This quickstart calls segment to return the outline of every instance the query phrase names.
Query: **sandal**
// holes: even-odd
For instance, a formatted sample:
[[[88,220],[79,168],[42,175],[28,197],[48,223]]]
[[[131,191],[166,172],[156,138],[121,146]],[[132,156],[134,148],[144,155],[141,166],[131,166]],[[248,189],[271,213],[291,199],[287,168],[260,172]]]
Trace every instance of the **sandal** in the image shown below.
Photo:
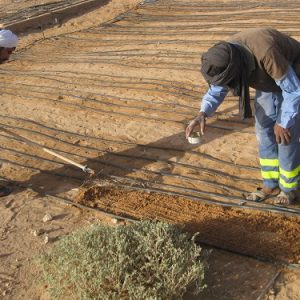
[[[10,194],[11,193],[11,189],[10,189],[6,187],[0,187],[0,197],[4,197]]]
[[[282,191],[281,190],[280,195],[279,193],[274,201],[274,204],[281,205],[291,205],[295,199],[295,193],[293,191],[286,193]]]
[[[266,194],[263,190],[262,188],[257,188],[256,191],[250,193],[246,195],[245,196],[246,200],[254,201],[257,202],[261,202],[269,198],[270,197],[275,196],[271,194]]]

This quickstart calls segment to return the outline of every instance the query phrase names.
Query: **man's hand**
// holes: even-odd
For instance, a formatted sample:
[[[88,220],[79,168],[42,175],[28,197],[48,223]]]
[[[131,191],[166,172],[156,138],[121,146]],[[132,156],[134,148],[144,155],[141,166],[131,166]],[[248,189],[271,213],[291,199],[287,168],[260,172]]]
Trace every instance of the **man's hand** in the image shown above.
[[[274,127],[274,131],[276,139],[276,142],[279,144],[286,144],[284,145],[290,144],[291,140],[291,135],[290,130],[282,127],[276,123]]]
[[[206,114],[204,112],[200,112],[197,117],[193,120],[191,121],[186,129],[186,138],[188,138],[193,131],[196,126],[198,126],[200,127],[200,131],[201,135],[204,135],[206,124]]]

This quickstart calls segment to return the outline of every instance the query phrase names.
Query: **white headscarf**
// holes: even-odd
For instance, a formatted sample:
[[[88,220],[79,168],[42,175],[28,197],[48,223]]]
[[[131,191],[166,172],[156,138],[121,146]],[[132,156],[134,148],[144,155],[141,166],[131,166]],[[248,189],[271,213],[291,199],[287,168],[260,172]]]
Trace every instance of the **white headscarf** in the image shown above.
[[[0,47],[9,48],[13,48],[17,46],[18,42],[18,37],[13,33],[9,30],[4,29],[0,30]]]

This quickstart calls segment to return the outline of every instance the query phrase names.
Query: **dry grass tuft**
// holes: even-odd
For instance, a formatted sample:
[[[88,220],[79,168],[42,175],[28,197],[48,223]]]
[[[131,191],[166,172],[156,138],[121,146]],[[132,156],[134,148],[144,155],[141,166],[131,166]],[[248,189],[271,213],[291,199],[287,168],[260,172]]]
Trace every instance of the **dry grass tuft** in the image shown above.
[[[159,222],[142,221],[129,226],[119,226],[113,227],[102,225],[94,225],[67,236],[60,240],[54,247],[50,253],[44,255],[39,261],[43,272],[43,282],[47,283],[52,297],[58,299],[157,299],[181,299],[187,291],[192,289],[193,293],[199,294],[203,288],[204,270],[203,264],[200,260],[200,249],[194,242],[193,238],[182,232],[175,226]]]

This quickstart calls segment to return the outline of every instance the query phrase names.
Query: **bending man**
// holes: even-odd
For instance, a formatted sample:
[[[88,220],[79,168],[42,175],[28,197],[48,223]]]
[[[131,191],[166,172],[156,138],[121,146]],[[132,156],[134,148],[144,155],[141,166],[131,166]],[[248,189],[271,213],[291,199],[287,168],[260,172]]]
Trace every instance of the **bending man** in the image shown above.
[[[200,131],[204,135],[206,118],[212,115],[223,101],[229,90],[233,90],[233,93],[239,96],[240,113],[244,119],[252,116],[249,93],[249,86],[256,89],[255,106],[255,121],[256,133],[259,145],[259,156],[264,187],[248,195],[247,200],[259,200],[271,195],[277,195],[276,203],[286,205],[291,204],[295,197],[294,191],[299,187],[300,163],[300,146],[299,142],[300,130],[300,118],[299,114],[300,96],[300,43],[294,39],[274,29],[268,28],[258,28],[247,30],[234,35],[226,42],[219,42],[202,55],[201,73],[209,84],[209,89],[203,98],[200,111],[197,116],[186,129],[187,138],[196,126],[200,126]]]

